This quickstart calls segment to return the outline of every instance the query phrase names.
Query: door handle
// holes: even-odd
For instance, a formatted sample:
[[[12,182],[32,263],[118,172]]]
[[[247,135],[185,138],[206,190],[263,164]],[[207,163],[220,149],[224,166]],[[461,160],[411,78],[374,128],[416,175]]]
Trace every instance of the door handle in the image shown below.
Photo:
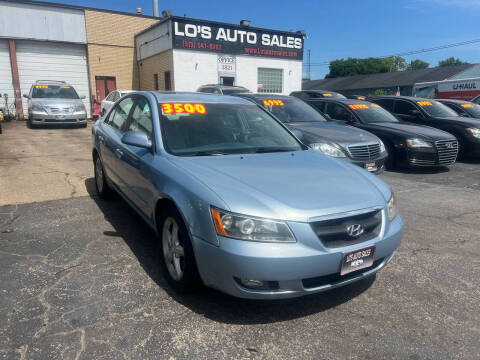
[[[121,159],[121,158],[123,155],[123,151],[119,150],[121,149],[116,149],[115,152],[116,157],[120,159]]]

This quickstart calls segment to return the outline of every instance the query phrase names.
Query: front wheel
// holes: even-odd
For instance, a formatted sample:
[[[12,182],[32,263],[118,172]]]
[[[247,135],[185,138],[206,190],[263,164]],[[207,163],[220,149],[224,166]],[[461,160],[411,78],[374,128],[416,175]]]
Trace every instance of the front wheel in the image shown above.
[[[105,199],[110,197],[111,191],[111,190],[107,182],[106,176],[105,174],[103,165],[99,155],[97,154],[94,159],[95,184],[96,186],[97,191],[100,197]]]
[[[187,229],[178,211],[172,205],[164,211],[159,220],[160,254],[162,270],[165,278],[171,287],[181,293],[187,293],[196,290],[200,284],[200,278],[198,272],[191,242]]]

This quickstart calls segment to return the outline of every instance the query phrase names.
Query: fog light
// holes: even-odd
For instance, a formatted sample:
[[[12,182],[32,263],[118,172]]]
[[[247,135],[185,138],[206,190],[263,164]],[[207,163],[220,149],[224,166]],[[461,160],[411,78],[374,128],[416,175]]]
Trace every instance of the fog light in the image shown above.
[[[235,279],[241,286],[249,289],[260,290],[277,290],[279,286],[277,281],[267,281],[251,279],[243,279],[235,278]]]

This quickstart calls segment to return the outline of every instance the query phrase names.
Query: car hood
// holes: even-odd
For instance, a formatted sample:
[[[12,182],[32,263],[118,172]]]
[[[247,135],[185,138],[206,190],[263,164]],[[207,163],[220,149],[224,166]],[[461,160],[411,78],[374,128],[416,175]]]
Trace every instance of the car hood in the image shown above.
[[[423,139],[436,141],[437,140],[446,140],[455,139],[455,137],[449,133],[432,127],[421,125],[414,124],[406,122],[382,122],[378,123],[369,123],[368,125],[371,127],[375,127],[379,129],[388,129],[392,133],[406,138],[408,137],[423,138]]]
[[[480,119],[463,117],[457,116],[459,117],[436,117],[432,119],[442,121],[447,121],[451,123],[454,123],[468,127],[480,127]]]
[[[387,185],[364,170],[348,163],[334,159],[313,150],[260,154],[196,157],[170,157],[170,161],[204,184],[223,200],[223,207],[232,212],[268,218],[305,222],[314,217],[351,211],[379,206],[384,207],[390,191]]]
[[[378,142],[379,140],[376,136],[366,131],[349,126],[326,122],[305,122],[301,123],[289,123],[285,124],[289,129],[301,131],[303,135],[303,141],[308,144],[321,141],[332,142],[336,143],[344,147],[349,144],[365,142]]]

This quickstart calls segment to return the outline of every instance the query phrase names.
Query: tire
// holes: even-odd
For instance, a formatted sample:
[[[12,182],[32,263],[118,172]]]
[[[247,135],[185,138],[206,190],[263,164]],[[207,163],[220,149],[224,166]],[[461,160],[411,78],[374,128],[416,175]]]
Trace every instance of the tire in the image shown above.
[[[87,127],[87,123],[79,125],[80,128],[86,128]]]
[[[159,217],[158,222],[159,252],[160,262],[164,276],[169,285],[176,291],[180,293],[189,293],[197,290],[200,286],[201,282],[196,263],[192,245],[187,229],[183,220],[177,209],[173,206],[168,206]]]
[[[112,191],[108,184],[104,170],[103,164],[98,153],[94,157],[94,162],[95,184],[98,194],[101,198],[106,199],[110,198]]]
[[[37,126],[33,125],[33,124],[30,117],[29,117],[27,121],[27,127],[31,129],[33,129]]]

